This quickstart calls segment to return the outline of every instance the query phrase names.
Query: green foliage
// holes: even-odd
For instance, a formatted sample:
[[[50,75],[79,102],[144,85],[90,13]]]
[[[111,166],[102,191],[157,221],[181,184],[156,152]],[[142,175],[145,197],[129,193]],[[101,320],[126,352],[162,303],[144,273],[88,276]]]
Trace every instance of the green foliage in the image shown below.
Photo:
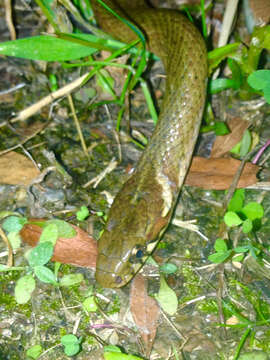
[[[252,143],[252,137],[251,133],[247,128],[244,133],[241,141],[233,147],[230,151],[232,153],[239,155],[240,157],[244,157],[251,149]]]
[[[57,78],[54,74],[50,74],[49,76],[49,80],[50,88],[52,92],[57,90],[58,89],[58,85]]]
[[[175,264],[169,263],[167,263],[160,266],[160,271],[163,273],[167,274],[171,274],[175,273],[178,269],[178,268]]]
[[[43,350],[41,345],[35,345],[33,346],[27,350],[26,355],[32,359],[38,359],[38,358],[41,354]]]
[[[228,250],[227,244],[226,243],[224,239],[218,238],[215,243],[215,247],[216,253],[210,255],[208,258],[211,262],[216,263],[221,263],[228,259],[231,255],[232,254],[232,250]]]
[[[32,267],[45,265],[51,258],[53,254],[53,246],[51,242],[42,242],[32,249],[31,250],[28,256],[28,261],[30,266]]]
[[[77,210],[76,216],[78,221],[82,221],[86,219],[89,215],[89,211],[87,207],[85,206],[81,206],[80,210],[78,212]]]
[[[24,271],[28,274],[23,276],[15,283],[15,299],[20,304],[24,304],[28,302],[36,285],[35,277],[39,279],[41,282],[57,286],[73,286],[83,281],[83,277],[82,274],[72,274],[63,276],[58,283],[57,275],[60,264],[59,263],[55,265],[55,272],[45,266],[53,256],[54,246],[59,237],[68,238],[73,238],[76,234],[75,229],[69,224],[62,220],[54,219],[55,220],[43,221],[39,221],[31,222],[43,228],[38,245],[29,251],[26,255],[29,266],[14,267],[10,267],[0,264],[0,272],[20,271]],[[19,231],[22,229],[23,225],[28,223],[27,219],[12,215],[6,218],[3,223],[3,227],[8,234],[7,235],[9,239],[13,239],[13,246],[20,244],[19,239]]]
[[[122,353],[120,349],[116,346],[109,345],[104,347],[104,359],[107,360],[144,360],[140,357],[136,356]]]
[[[243,206],[244,202],[244,190],[243,189],[239,190],[236,190],[228,206],[228,211],[225,213],[224,220],[227,226],[232,227],[242,225],[242,232],[247,233],[254,229],[254,225],[259,223],[255,220],[260,220],[264,215],[264,210],[261,204],[254,202],[249,202],[247,205]]]
[[[210,73],[219,65],[221,61],[228,57],[228,65],[231,71],[231,78],[221,78],[210,81],[209,89],[211,93],[216,93],[231,88],[235,90],[240,90],[240,97],[249,99],[254,93],[254,92],[260,95],[263,94],[268,103],[270,99],[269,70],[262,70],[256,71],[258,66],[261,54],[264,49],[270,50],[270,26],[266,26],[261,28],[256,28],[253,32],[249,47],[242,46],[238,43],[230,44],[212,51],[208,54],[209,72]]]
[[[90,296],[86,298],[83,303],[83,307],[86,311],[91,312],[96,312],[98,308],[96,302],[95,303],[95,298],[94,296]]]
[[[18,304],[24,304],[26,303],[30,300],[32,292],[34,291],[35,287],[35,280],[32,275],[26,275],[22,277],[16,282],[15,291],[15,298]]]
[[[58,238],[59,237],[57,225],[52,223],[53,224],[48,224],[48,226],[44,227],[39,240],[40,243],[49,242],[53,245],[55,245]]]
[[[70,334],[62,336],[61,341],[61,343],[64,347],[64,351],[67,356],[73,356],[79,353],[79,352],[81,348],[82,337],[78,338],[74,335],[73,334]]]
[[[262,91],[266,101],[270,104],[270,70],[258,70],[249,75],[249,76],[247,80],[249,85],[254,89],[260,91]]]
[[[244,206],[245,194],[244,189],[236,190],[233,196],[228,205],[228,210],[224,216],[224,220],[225,224],[229,227],[237,227],[241,225],[243,234],[248,234],[258,229],[258,223],[264,215],[264,210],[261,204],[254,202],[250,202]],[[208,256],[208,258],[211,262],[216,263],[221,263],[230,259],[234,261],[242,261],[245,254],[250,253],[255,259],[261,251],[256,244],[254,245],[250,243],[246,245],[233,248],[229,248],[227,243],[223,238],[218,238],[215,243],[215,248],[216,252]]]
[[[251,338],[255,336],[256,332],[261,327],[269,326],[270,321],[270,317],[269,304],[263,301],[260,293],[252,292],[249,288],[237,281],[235,281],[236,292],[239,293],[239,288],[241,288],[245,296],[245,302],[249,302],[253,311],[251,316],[250,311],[243,315],[243,308],[238,309],[236,304],[240,303],[239,302],[239,298],[236,302],[232,302],[223,299],[222,302],[223,312],[226,318],[227,319],[233,316],[236,319],[235,324],[228,324],[227,322],[220,324],[216,324],[222,327],[227,327],[244,330],[240,339],[237,346],[236,351],[234,355],[233,360],[245,359],[244,353],[240,356],[241,349],[242,350],[247,339],[249,336]],[[258,359],[266,357],[259,357],[263,355],[262,352],[258,352]],[[252,359],[257,359],[254,351]],[[246,357],[246,359],[251,359],[251,357]]]
[[[21,239],[19,234],[18,231],[12,231],[10,232],[9,232],[7,237],[8,237],[9,242],[13,250],[20,248],[21,244]]]
[[[177,310],[178,306],[178,301],[177,297],[175,293],[167,284],[163,276],[161,274],[160,281],[160,288],[158,294],[154,295],[159,304],[165,312],[171,315],[175,314]]]
[[[239,217],[237,213],[231,211],[227,211],[224,217],[224,221],[226,224],[226,225],[230,227],[237,226],[243,223],[242,219]]]
[[[241,355],[240,356],[238,359],[239,360],[268,360],[269,358],[267,354],[262,351],[255,350]]]
[[[237,53],[242,43],[238,42],[231,44],[227,45],[217,48],[213,50],[208,53],[208,58],[209,74],[211,74],[218,65],[225,59]]]
[[[237,62],[232,59],[228,58],[228,65],[231,71],[232,75],[230,79],[226,78],[221,78],[214,80],[210,81],[210,92],[213,94],[220,92],[227,89],[231,88],[235,90],[238,90],[242,84],[243,81],[242,76],[241,70]]]
[[[0,54],[22,58],[34,60],[55,61],[66,61],[78,59],[92,54],[97,51],[96,49],[73,42],[64,40],[51,36],[45,35],[40,36],[36,36],[34,37],[1,43],[0,48]]]
[[[242,208],[244,203],[245,197],[245,190],[243,189],[237,189],[234,193],[234,194],[231,199],[228,205],[228,211],[230,211],[239,212]]]
[[[215,131],[213,132],[218,136],[225,135],[229,133],[230,133],[230,131],[226,123],[224,122],[216,121],[210,103],[208,103],[206,107],[206,113],[205,111],[204,122],[207,124],[202,126],[200,131],[203,133],[211,131]]]
[[[58,230],[58,237],[63,238],[74,238],[72,237],[76,236],[76,231],[70,224],[65,221],[57,219],[53,219],[55,220],[49,220],[45,222],[44,227],[45,228],[51,224],[57,225],[56,226]],[[46,241],[45,238],[44,241]]]
[[[229,133],[230,133],[230,132],[226,124],[227,123],[216,121],[215,121],[214,125],[214,129],[213,129],[216,135],[219,136],[225,135]]]
[[[60,280],[60,286],[64,286],[66,287],[76,285],[82,282],[83,280],[83,275],[79,273],[77,274],[72,274],[64,275]]]
[[[103,90],[101,91],[110,95],[114,98],[116,98],[116,95],[114,89],[113,91],[114,84],[114,80],[107,70],[103,69],[99,71],[98,70],[96,79],[97,81],[97,85]]]
[[[8,216],[4,221],[2,225],[2,228],[7,232],[19,232],[27,222],[27,219],[23,217],[13,216]]]
[[[38,265],[40,266],[35,266],[33,269],[34,273],[38,279],[42,282],[50,284],[57,286],[58,285],[57,280],[54,274],[49,268],[45,267],[46,266]]]

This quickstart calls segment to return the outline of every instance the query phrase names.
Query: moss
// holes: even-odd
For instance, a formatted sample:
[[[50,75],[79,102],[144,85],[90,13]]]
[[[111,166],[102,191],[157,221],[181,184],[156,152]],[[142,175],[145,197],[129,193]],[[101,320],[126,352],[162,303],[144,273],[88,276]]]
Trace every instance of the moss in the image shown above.
[[[184,283],[183,285],[188,294],[188,296],[194,297],[202,294],[202,290],[199,284],[200,280],[198,276],[194,271],[192,267],[188,265],[183,265],[181,271],[182,269],[182,274],[184,278]]]
[[[22,276],[22,272],[16,271],[11,271],[9,272],[1,273],[0,277],[0,281],[2,289],[0,293],[0,304],[4,307],[4,311],[2,311],[2,314],[11,314],[15,311],[18,311],[30,319],[32,311],[31,303],[29,302],[25,304],[18,304],[15,299],[14,293],[15,285],[16,281]]]
[[[218,307],[216,301],[217,300],[211,299],[206,298],[205,301],[202,301],[197,304],[197,309],[207,314],[217,314],[218,312]]]

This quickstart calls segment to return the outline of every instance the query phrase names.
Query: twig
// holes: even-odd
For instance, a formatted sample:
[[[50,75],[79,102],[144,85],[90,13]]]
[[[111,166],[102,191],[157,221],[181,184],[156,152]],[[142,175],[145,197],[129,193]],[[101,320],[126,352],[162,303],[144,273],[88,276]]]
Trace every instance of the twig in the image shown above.
[[[23,145],[24,144],[34,137],[40,132],[47,126],[49,122],[47,122],[43,125],[32,134],[24,138],[20,143],[0,152],[0,156],[4,154],[14,150],[19,147],[22,147]]]
[[[75,124],[80,140],[83,150],[87,158],[90,159],[89,155],[84,138],[83,134],[82,133],[80,125],[76,114],[74,105],[71,94],[68,94],[67,96],[70,108],[71,108],[72,114]]]
[[[10,267],[13,265],[13,250],[9,241],[7,237],[1,227],[0,228],[0,235],[7,246],[8,250],[8,257],[7,266]]]
[[[48,105],[57,99],[61,97],[65,96],[78,87],[81,86],[88,76],[88,74],[85,74],[72,82],[72,83],[69,84],[48,95],[34,104],[23,110],[15,117],[10,120],[11,124],[16,122],[25,120],[30,117],[36,113],[42,108],[47,105]],[[0,124],[0,128],[4,126],[8,123],[5,121]]]
[[[113,158],[108,165],[100,174],[89,181],[83,185],[83,188],[87,188],[89,186],[93,183],[94,183],[93,188],[96,188],[98,185],[108,173],[112,172],[116,167],[118,163],[117,162],[115,159],[116,158]]]
[[[181,332],[168,317],[161,307],[160,308],[161,312],[164,317],[170,326],[172,327],[179,338],[184,340],[184,344],[186,343],[188,339],[184,336]],[[183,348],[183,343],[182,346]]]
[[[5,15],[6,21],[10,34],[11,40],[16,40],[16,33],[12,18],[12,7],[11,0],[5,0]]]
[[[238,2],[240,0],[228,0],[226,6],[225,13],[223,19],[222,26],[220,34],[218,43],[218,47],[220,47],[226,45],[228,41],[230,34],[234,18],[237,10]],[[217,69],[213,76],[213,79],[216,79],[218,77],[220,69]]]

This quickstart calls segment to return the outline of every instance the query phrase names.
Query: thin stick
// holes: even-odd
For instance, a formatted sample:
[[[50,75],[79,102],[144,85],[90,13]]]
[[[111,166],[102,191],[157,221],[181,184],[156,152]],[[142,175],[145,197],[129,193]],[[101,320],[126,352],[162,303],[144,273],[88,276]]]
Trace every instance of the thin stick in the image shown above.
[[[8,257],[7,266],[10,267],[13,265],[13,250],[9,241],[7,237],[1,227],[0,228],[0,235],[7,246],[8,250]]]
[[[61,97],[65,96],[71,92],[78,87],[82,85],[85,80],[88,76],[88,74],[84,74],[84,75],[75,80],[71,83],[67,85],[48,95],[34,104],[23,110],[15,117],[10,120],[11,124],[16,122],[25,120],[30,117],[36,113],[42,108],[47,105],[48,105],[57,99]],[[4,126],[8,123],[6,121],[2,123],[1,122],[0,127]]]
[[[12,40],[16,40],[16,33],[12,18],[12,7],[11,0],[5,0],[5,15],[6,21],[10,34],[11,41]]]
[[[69,93],[67,96],[70,108],[71,108],[72,114],[75,124],[77,131],[79,135],[80,140],[83,150],[85,154],[88,159],[90,158],[89,155],[85,141],[81,129],[76,113],[74,105],[72,98],[72,97]]]

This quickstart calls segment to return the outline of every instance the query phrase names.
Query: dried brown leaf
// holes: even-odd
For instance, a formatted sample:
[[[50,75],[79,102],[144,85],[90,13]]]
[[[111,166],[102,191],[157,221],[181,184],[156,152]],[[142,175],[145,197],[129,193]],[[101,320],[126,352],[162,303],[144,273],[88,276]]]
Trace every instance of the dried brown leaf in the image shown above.
[[[20,154],[13,151],[11,151],[1,156],[0,157],[0,183],[4,184],[19,185],[29,185],[34,178],[40,174],[39,170],[35,167],[32,161],[25,156]]]
[[[188,174],[185,183],[187,185],[199,187],[205,189],[225,190],[229,188],[238,169],[240,165],[241,161],[231,158],[212,158],[194,157]],[[259,170],[258,166],[250,163],[246,163],[244,168],[239,181],[236,188],[243,188],[255,184],[257,181],[256,174]]]
[[[253,14],[254,19],[255,21],[255,25],[258,26],[262,26],[267,24],[270,20],[270,0],[250,0],[249,3],[249,5]]]
[[[227,124],[231,132],[229,134],[222,136],[217,136],[214,143],[212,148],[211,155],[212,158],[216,158],[225,157],[228,153],[235,145],[241,141],[244,131],[248,128],[249,124],[248,122],[238,117],[233,117],[235,118],[230,119]]]
[[[132,282],[130,294],[130,307],[133,319],[137,327],[144,342],[147,356],[149,356],[152,348],[156,333],[157,327],[157,322],[159,317],[160,311],[158,306],[155,300],[147,295],[146,282],[142,275],[138,274],[133,280]]]
[[[71,225],[76,231],[76,236],[72,238],[60,238],[58,239],[54,248],[54,254],[52,258],[53,261],[56,261],[77,266],[94,268],[96,267],[97,249],[97,244],[94,238],[89,235],[84,231],[75,225]],[[33,247],[36,246],[39,240],[42,230],[40,226],[32,224],[26,224],[20,232],[21,237],[23,241]],[[36,221],[41,221],[45,219],[29,219],[33,222]]]

